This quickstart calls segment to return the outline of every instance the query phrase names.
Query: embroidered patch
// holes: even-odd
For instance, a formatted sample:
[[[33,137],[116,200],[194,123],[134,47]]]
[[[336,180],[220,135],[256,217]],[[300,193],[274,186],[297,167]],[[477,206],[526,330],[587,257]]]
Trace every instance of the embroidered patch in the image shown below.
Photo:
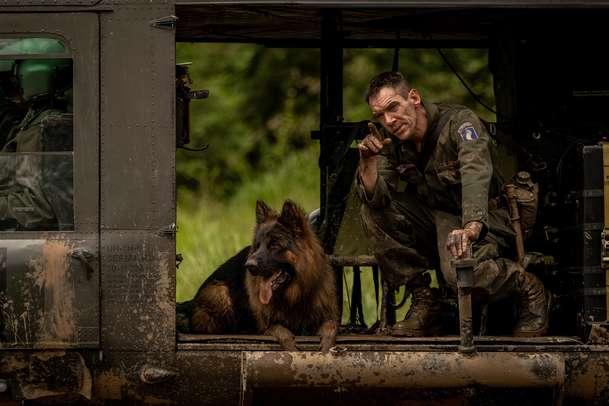
[[[478,139],[478,136],[476,131],[471,122],[465,122],[459,127],[458,132],[461,137],[464,141],[474,141]]]

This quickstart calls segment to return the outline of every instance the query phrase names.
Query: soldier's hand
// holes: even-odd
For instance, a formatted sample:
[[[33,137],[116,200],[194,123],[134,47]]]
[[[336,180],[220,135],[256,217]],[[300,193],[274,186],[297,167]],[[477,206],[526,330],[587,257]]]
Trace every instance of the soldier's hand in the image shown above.
[[[370,132],[358,145],[359,150],[361,159],[365,160],[380,154],[385,145],[391,144],[391,139],[387,138],[384,139],[376,127],[373,123],[368,123],[368,128]]]
[[[464,228],[451,231],[448,236],[447,240],[446,247],[454,258],[460,258],[466,253],[469,246],[472,242],[477,240],[482,229],[482,223],[475,221],[473,221],[466,224]]]

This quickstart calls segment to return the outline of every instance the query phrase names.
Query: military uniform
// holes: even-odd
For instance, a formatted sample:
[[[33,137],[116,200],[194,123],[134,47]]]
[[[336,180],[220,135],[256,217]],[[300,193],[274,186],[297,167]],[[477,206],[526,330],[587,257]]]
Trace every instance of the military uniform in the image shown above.
[[[514,235],[509,222],[509,214],[505,208],[489,209],[489,198],[499,196],[505,177],[491,160],[491,138],[475,114],[463,106],[429,103],[424,105],[427,113],[428,129],[423,139],[422,151],[419,155],[411,141],[400,141],[394,137],[378,157],[378,180],[371,194],[367,194],[357,176],[358,191],[362,201],[362,219],[371,241],[374,253],[388,282],[394,286],[410,282],[427,269],[439,266],[448,285],[456,291],[456,275],[450,264],[451,255],[446,248],[447,237],[452,230],[461,229],[469,222],[475,221],[484,224],[479,239],[472,244],[473,256],[477,261],[474,271],[474,290],[494,300],[523,293],[532,275],[525,273],[521,266],[511,260]],[[545,295],[542,286],[540,295]]]
[[[18,154],[5,154],[0,157],[0,186],[0,229],[5,230],[13,229],[40,230],[71,229],[73,222],[72,193],[72,176],[71,161],[60,155],[28,154],[45,151],[42,136],[43,121],[48,117],[60,115],[60,110],[44,109],[30,109],[19,125],[9,134],[9,140],[1,151],[5,153],[20,153]]]

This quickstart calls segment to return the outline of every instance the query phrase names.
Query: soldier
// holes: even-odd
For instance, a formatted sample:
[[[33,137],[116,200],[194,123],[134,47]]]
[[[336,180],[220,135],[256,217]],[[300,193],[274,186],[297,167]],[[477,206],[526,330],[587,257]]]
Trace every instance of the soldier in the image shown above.
[[[385,279],[394,287],[405,283],[407,291],[412,292],[412,306],[405,319],[396,323],[392,330],[392,335],[419,336],[437,334],[440,330],[439,318],[440,306],[435,288],[430,288],[430,277],[425,271],[438,263],[447,284],[456,291],[456,275],[450,264],[450,259],[462,257],[471,247],[477,263],[474,270],[474,291],[492,301],[515,296],[519,302],[520,316],[513,333],[520,336],[534,336],[546,334],[548,326],[549,296],[540,280],[508,258],[514,239],[507,210],[501,207],[489,210],[489,198],[498,197],[505,179],[491,160],[488,133],[472,110],[456,105],[424,103],[418,91],[410,87],[402,73],[385,72],[371,80],[366,99],[374,117],[383,126],[380,131],[370,122],[370,132],[359,145],[360,159],[357,176],[358,192],[362,200],[362,219]]]
[[[68,230],[73,228],[72,185],[72,158],[70,154],[39,154],[43,152],[71,151],[71,125],[68,134],[61,138],[70,138],[66,140],[45,140],[45,132],[51,122],[58,120],[66,109],[65,105],[59,108],[56,96],[59,91],[66,91],[71,84],[71,61],[64,59],[31,59],[15,62],[15,70],[19,91],[17,103],[26,111],[19,123],[7,134],[7,141],[0,149],[4,153],[18,153],[13,156],[3,153],[1,160],[3,164],[0,173],[0,230]]]

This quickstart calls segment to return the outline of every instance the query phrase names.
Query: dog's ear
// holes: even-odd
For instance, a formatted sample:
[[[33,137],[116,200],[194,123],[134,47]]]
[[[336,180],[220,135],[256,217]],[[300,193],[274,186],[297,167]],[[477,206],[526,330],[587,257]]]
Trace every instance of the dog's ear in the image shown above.
[[[281,213],[278,221],[285,225],[291,229],[297,234],[303,234],[307,223],[307,221],[303,212],[298,206],[297,204],[290,200],[286,200],[283,205]]]
[[[277,213],[264,202],[259,199],[256,203],[256,223],[257,225],[261,224],[266,221],[270,217],[276,217]]]

